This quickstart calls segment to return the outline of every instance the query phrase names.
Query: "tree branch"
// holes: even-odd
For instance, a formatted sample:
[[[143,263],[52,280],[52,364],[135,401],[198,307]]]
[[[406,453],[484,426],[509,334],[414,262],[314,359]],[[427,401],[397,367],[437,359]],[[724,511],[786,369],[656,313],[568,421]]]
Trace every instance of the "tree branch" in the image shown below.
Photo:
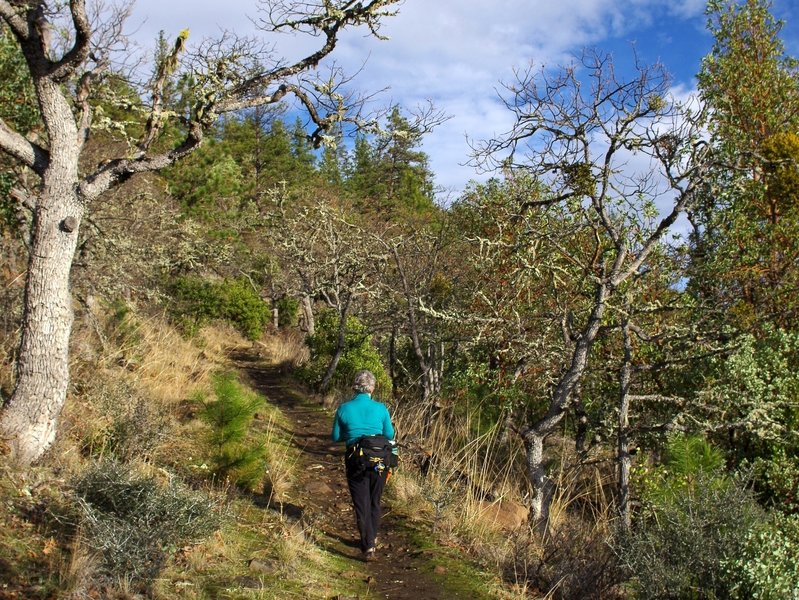
[[[85,0],[70,0],[70,9],[75,35],[75,41],[71,49],[58,61],[53,64],[49,75],[55,80],[62,82],[74,74],[78,66],[86,60],[90,52],[91,28],[89,20],[86,13]]]
[[[21,162],[41,176],[49,163],[49,153],[45,149],[30,141],[12,129],[0,118],[0,148]]]

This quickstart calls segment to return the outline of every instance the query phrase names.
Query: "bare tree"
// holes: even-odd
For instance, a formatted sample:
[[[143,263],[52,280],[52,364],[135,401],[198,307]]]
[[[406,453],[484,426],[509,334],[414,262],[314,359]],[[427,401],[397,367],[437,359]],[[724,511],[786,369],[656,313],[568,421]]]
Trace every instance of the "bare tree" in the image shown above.
[[[317,386],[320,391],[328,390],[346,348],[347,323],[348,317],[357,313],[361,303],[375,291],[385,258],[374,246],[370,237],[354,219],[322,197],[306,205],[298,205],[288,208],[281,205],[275,216],[275,248],[283,268],[289,275],[286,279],[289,292],[300,297],[304,303],[310,304],[312,299],[319,299],[329,308],[336,312],[338,322],[335,346],[327,367]]]
[[[516,270],[547,273],[562,286],[565,278],[581,288],[582,305],[578,311],[566,307],[562,318],[563,352],[549,386],[544,413],[519,420],[515,427],[525,442],[527,473],[533,488],[532,515],[545,525],[553,485],[546,472],[544,443],[562,421],[588,368],[592,347],[614,307],[613,302],[624,297],[624,291],[647,275],[648,260],[662,245],[681,213],[691,205],[709,170],[710,158],[707,144],[703,143],[700,116],[670,98],[668,77],[661,66],[638,67],[637,77],[628,82],[617,80],[609,57],[587,51],[578,63],[552,76],[531,69],[517,74],[517,82],[507,87],[506,105],[516,116],[515,126],[506,134],[475,147],[475,160],[486,168],[503,168],[506,174],[520,173],[534,181],[536,193],[513,200],[514,239],[496,238],[513,254],[536,243],[535,253],[526,252],[516,263]],[[622,376],[622,401],[629,387]],[[626,440],[620,439],[620,451],[626,452]]]
[[[459,284],[457,274],[448,262],[448,250],[452,243],[453,232],[440,220],[433,223],[418,223],[404,227],[390,227],[373,234],[376,244],[382,248],[388,258],[389,266],[381,280],[380,291],[374,310],[374,321],[389,334],[389,364],[395,391],[401,370],[421,392],[420,399],[427,412],[427,420],[423,425],[426,430],[440,405],[440,394],[446,358],[445,347],[451,336],[447,322],[453,318],[447,311],[450,298],[454,295],[453,288]],[[413,364],[404,365],[397,354],[397,342],[404,337],[409,341]]]
[[[393,15],[399,0],[267,1],[259,3],[264,17],[259,22],[264,32],[294,31],[312,35],[320,41],[316,50],[295,61],[286,61],[256,41],[224,36],[221,40],[204,42],[194,53],[187,50],[187,32],[182,32],[172,49],[155,66],[148,103],[138,106],[147,114],[142,134],[132,142],[129,151],[82,172],[78,164],[93,127],[93,94],[110,70],[113,50],[121,44],[125,12],[104,12],[105,21],[91,19],[84,0],[71,0],[65,8],[70,34],[62,50],[53,39],[55,15],[46,1],[0,0],[0,18],[14,35],[25,58],[46,133],[35,140],[0,121],[0,149],[38,175],[38,187],[29,194],[15,194],[33,210],[31,245],[25,290],[23,323],[16,369],[16,386],[0,418],[0,434],[8,441],[18,462],[35,462],[52,443],[68,386],[68,348],[73,316],[68,280],[81,222],[92,200],[136,174],[166,168],[196,149],[221,113],[278,102],[287,95],[293,95],[307,112],[315,127],[310,135],[317,144],[332,124],[358,116],[350,108],[355,99],[347,96],[336,71],[324,79],[313,75],[320,62],[333,52],[344,28],[364,26],[377,38],[383,18]],[[185,112],[168,110],[164,98],[165,84],[181,68],[193,79],[190,107]],[[185,134],[173,144],[161,134],[169,121],[177,121]]]

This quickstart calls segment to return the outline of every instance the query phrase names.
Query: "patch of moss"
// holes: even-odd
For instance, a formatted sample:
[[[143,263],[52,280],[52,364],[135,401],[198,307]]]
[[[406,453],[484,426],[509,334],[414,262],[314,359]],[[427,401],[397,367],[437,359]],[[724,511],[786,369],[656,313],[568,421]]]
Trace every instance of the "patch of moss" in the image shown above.
[[[481,568],[475,561],[471,560],[456,547],[439,544],[433,536],[432,532],[426,531],[410,526],[400,526],[415,549],[426,557],[423,563],[422,572],[436,579],[446,591],[449,598],[468,598],[472,600],[490,600],[497,597],[494,591],[498,584],[495,577]]]

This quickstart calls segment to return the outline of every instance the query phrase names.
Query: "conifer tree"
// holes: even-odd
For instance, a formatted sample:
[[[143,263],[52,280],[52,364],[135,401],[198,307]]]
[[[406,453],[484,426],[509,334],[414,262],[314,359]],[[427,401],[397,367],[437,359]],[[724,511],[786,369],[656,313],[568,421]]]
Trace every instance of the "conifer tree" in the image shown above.
[[[741,4],[724,0],[713,0],[708,5],[708,26],[715,39],[712,51],[703,61],[699,77],[699,86],[703,99],[711,109],[709,123],[720,164],[714,181],[690,217],[694,223],[691,290],[719,309],[740,328],[747,329],[765,321],[786,325],[796,321],[798,307],[793,292],[799,279],[796,264],[799,253],[799,199],[796,186],[799,155],[799,83],[796,59],[785,54],[783,43],[779,36],[782,24],[772,16],[768,0],[748,0]]]

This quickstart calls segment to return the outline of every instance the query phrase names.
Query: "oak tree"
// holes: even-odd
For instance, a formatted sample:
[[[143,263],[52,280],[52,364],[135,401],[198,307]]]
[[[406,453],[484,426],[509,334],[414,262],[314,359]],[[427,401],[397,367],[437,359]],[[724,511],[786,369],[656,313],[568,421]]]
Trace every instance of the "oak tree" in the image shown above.
[[[8,121],[0,120],[0,149],[36,175],[36,185],[14,195],[32,211],[31,243],[24,297],[24,314],[17,362],[15,387],[0,416],[0,431],[18,461],[26,464],[38,459],[54,440],[69,381],[69,342],[73,313],[69,284],[70,270],[81,224],[92,202],[108,190],[138,174],[160,170],[186,157],[200,145],[221,114],[278,102],[292,95],[309,116],[314,128],[309,135],[317,144],[332,124],[358,116],[349,110],[358,100],[344,91],[339,71],[333,68],[328,76],[316,76],[321,61],[333,52],[344,29],[362,26],[378,38],[382,19],[395,14],[398,0],[296,2],[288,0],[260,1],[261,16],[257,22],[264,34],[288,31],[310,34],[318,43],[316,49],[296,60],[285,60],[258,40],[227,35],[190,49],[187,43],[188,31],[181,32],[172,48],[155,63],[147,95],[136,104],[143,116],[126,151],[88,167],[81,164],[82,153],[98,125],[123,129],[95,112],[97,92],[106,88],[112,70],[115,53],[126,49],[122,29],[129,7],[92,15],[84,0],[72,0],[61,8],[45,1],[0,0],[0,18],[17,42],[31,80],[42,122],[41,132],[29,132]],[[171,111],[164,99],[167,82],[180,70],[189,75],[188,99],[185,110]],[[169,123],[177,123],[180,137],[161,135]],[[55,38],[60,31],[68,31],[66,39]]]
[[[587,51],[577,63],[553,74],[531,70],[520,72],[515,82],[507,87],[505,103],[516,119],[509,133],[476,146],[475,155],[482,166],[502,168],[508,174],[519,173],[535,183],[521,188],[529,193],[509,198],[508,222],[496,231],[501,236],[481,241],[481,246],[499,248],[509,284],[536,275],[558,282],[576,302],[560,302],[556,294],[547,305],[561,309],[562,352],[550,373],[545,402],[538,411],[520,417],[515,426],[525,443],[527,470],[534,492],[532,503],[533,515],[545,523],[553,485],[546,471],[545,443],[572,407],[587,370],[596,340],[613,313],[621,311],[626,290],[647,276],[650,258],[661,248],[679,216],[695,201],[711,163],[708,145],[702,141],[701,117],[669,96],[669,79],[661,65],[639,66],[635,77],[627,81],[617,78],[609,56]],[[532,345],[538,343],[534,329],[520,328],[518,337]],[[515,324],[523,312],[500,304],[506,319]],[[633,160],[642,168],[632,169]]]

